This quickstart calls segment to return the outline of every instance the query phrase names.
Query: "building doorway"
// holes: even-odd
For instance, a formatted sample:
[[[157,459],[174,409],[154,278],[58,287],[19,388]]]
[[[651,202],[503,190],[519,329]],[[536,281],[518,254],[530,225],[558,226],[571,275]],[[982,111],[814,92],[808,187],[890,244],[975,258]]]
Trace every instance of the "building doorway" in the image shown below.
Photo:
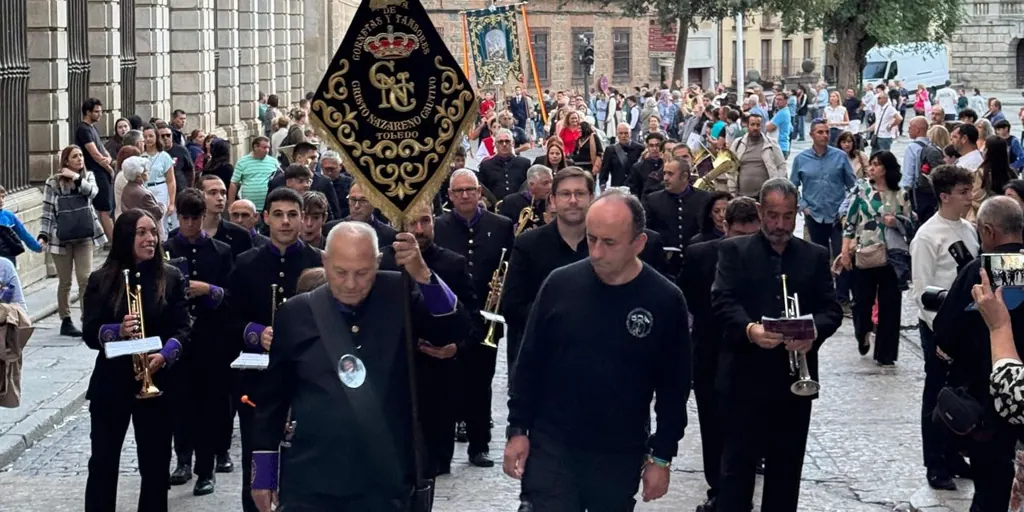
[[[1018,41],[1016,48],[1016,57],[1015,61],[1016,65],[1016,88],[1024,88],[1024,39]]]

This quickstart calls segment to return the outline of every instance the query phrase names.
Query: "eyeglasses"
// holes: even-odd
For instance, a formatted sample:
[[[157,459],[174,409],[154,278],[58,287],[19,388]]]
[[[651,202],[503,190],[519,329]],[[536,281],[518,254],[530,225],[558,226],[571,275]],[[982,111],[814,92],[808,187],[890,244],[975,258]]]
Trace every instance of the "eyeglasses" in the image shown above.
[[[473,188],[468,188],[450,189],[450,192],[457,196],[465,195],[474,193],[478,191],[478,187],[471,187]]]
[[[350,205],[360,206],[367,205],[370,203],[368,199],[360,197],[348,197],[348,201]]]
[[[504,145],[511,144],[511,141],[509,140],[499,140],[495,142],[497,143],[496,144]]]
[[[171,138],[172,136],[172,134],[168,133],[164,134],[163,132],[160,136],[162,138]]]
[[[584,199],[590,196],[590,192],[586,191],[578,190],[574,191],[564,190],[556,192],[556,196],[561,199],[566,200],[573,198],[580,199]]]

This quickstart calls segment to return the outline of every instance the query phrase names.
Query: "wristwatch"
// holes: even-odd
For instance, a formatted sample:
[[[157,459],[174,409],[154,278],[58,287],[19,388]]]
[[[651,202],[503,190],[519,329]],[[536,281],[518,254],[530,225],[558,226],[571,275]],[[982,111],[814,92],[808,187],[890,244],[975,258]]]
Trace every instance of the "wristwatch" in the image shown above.
[[[510,440],[512,437],[519,436],[524,436],[529,437],[529,429],[513,426],[507,426],[506,429],[506,440]]]

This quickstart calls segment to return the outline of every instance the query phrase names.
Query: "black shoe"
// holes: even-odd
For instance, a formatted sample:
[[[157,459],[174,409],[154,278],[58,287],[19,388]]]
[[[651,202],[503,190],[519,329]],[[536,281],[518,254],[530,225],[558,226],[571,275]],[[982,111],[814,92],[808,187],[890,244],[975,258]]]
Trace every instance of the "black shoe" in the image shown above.
[[[171,485],[182,485],[191,480],[192,478],[191,463],[181,463],[179,462],[175,470],[171,473],[169,481]]]
[[[517,511],[518,512],[533,512],[534,508],[533,509],[532,503],[525,501],[521,501],[520,505]]]
[[[713,497],[707,499],[702,505],[698,505],[695,512],[715,512],[716,508],[715,500],[717,500]]]
[[[870,351],[871,343],[874,338],[874,333],[869,332],[865,335],[863,339],[859,341],[858,346],[858,351],[861,356],[865,356]]]
[[[961,456],[957,455],[948,463],[949,471],[954,477],[969,479],[973,479],[973,471],[969,463],[967,463]]]
[[[456,424],[455,441],[460,443],[464,443],[468,442],[468,438],[466,426],[466,422],[459,422]]]
[[[764,458],[759,458],[756,464],[755,469],[755,473],[759,475],[764,475]]]
[[[74,326],[72,318],[68,317],[61,320],[60,335],[63,336],[78,337],[82,337],[82,332]]]
[[[193,491],[193,496],[202,496],[212,494],[215,489],[215,481],[213,477],[207,478],[198,478],[195,484]]]
[[[443,475],[447,475],[451,473],[451,469],[450,464],[446,464],[441,466],[437,468],[437,474],[438,476]]]
[[[494,466],[494,462],[487,453],[483,452],[471,455],[470,454],[469,460],[472,465],[479,467],[489,468]]]
[[[229,453],[224,453],[216,457],[216,464],[215,471],[218,473],[229,473],[233,472],[234,466],[231,458]]]
[[[927,475],[927,479],[930,487],[937,490],[943,490],[954,491],[958,489],[955,483],[949,475],[941,472],[929,470]]]

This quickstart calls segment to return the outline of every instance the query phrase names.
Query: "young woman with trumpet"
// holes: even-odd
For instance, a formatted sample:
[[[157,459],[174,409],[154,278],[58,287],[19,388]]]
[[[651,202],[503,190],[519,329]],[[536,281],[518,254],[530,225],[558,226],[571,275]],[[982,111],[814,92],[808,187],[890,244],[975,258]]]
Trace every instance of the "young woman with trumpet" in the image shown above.
[[[172,427],[170,402],[167,395],[175,393],[173,364],[180,356],[189,334],[190,325],[185,296],[185,281],[177,269],[165,263],[157,224],[149,214],[138,208],[123,213],[114,224],[111,250],[104,264],[90,276],[82,299],[84,339],[89,347],[99,351],[87,394],[91,419],[91,453],[85,499],[85,511],[108,511],[116,509],[117,484],[120,462],[120,454],[129,422],[134,426],[142,482],[138,510],[158,512],[169,510],[167,504]],[[159,352],[135,356],[107,357],[103,352],[105,343],[147,336],[159,337],[164,345]],[[144,382],[152,378],[152,386],[164,392],[139,396]],[[131,289],[126,291],[126,278]]]

